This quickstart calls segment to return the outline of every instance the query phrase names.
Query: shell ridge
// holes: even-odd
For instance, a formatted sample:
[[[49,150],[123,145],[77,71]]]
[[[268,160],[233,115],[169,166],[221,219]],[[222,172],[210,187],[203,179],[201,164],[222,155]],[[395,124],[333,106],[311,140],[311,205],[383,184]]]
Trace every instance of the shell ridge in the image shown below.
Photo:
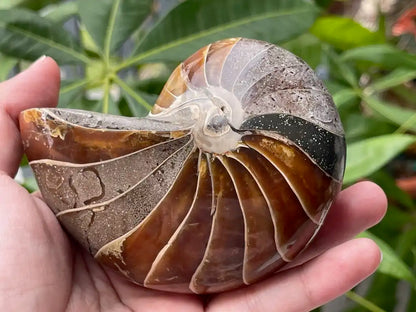
[[[213,243],[237,243],[233,240],[240,237],[232,237],[241,233],[235,229],[239,226],[234,219],[232,233],[221,233],[220,229],[227,230],[227,226],[232,225],[225,223],[231,220],[229,218],[236,216],[227,210],[233,209],[230,203],[222,203],[229,199],[227,192],[227,179],[230,179],[228,173],[217,158],[215,161],[215,169],[213,170],[214,176],[214,183],[213,187],[215,191],[215,196],[218,196],[216,210],[212,217],[212,225],[206,249],[202,260],[192,276],[190,288],[194,293],[210,292],[214,292],[225,285],[232,285],[236,286],[244,284],[242,280],[242,263],[239,261],[235,261],[235,257],[240,257],[240,248],[244,249],[244,240],[241,241],[242,245],[234,248],[236,254],[230,255],[230,250],[223,251],[222,246],[216,246]],[[226,253],[221,255],[214,254],[213,250],[214,246],[219,248],[215,250],[220,253]],[[201,280],[207,280],[209,285],[197,283]],[[242,214],[241,214],[241,225],[244,227]],[[227,270],[220,270],[226,265]],[[217,263],[211,264],[212,259]],[[234,275],[230,280],[229,274]],[[243,260],[243,254],[241,254],[241,260]],[[232,192],[236,193],[233,188]],[[241,211],[241,207],[237,211]],[[223,223],[219,224],[220,220]],[[215,182],[219,179],[218,183]],[[211,273],[212,275],[206,276]],[[229,263],[226,261],[232,261]],[[233,203],[238,204],[238,202]]]
[[[244,250],[243,273],[243,282],[247,285],[253,283],[253,272],[248,270],[253,268],[248,265],[254,260],[249,257],[253,255],[253,248],[257,248],[257,246],[250,246],[254,237],[257,233],[255,231],[255,227],[251,223],[251,232],[250,230],[249,217],[253,218],[253,209],[258,213],[259,207],[254,203],[249,203],[245,204],[241,197],[245,195],[248,190],[243,190],[241,184],[237,183],[242,177],[238,175],[243,169],[247,175],[251,177],[254,184],[261,193],[259,187],[249,171],[236,160],[227,156],[220,156],[219,158],[231,177],[234,187],[236,191],[243,217],[244,222],[245,246]],[[276,248],[276,244],[272,243],[273,256],[265,261],[263,260],[257,272],[266,271],[273,272],[276,268],[276,266],[280,265],[284,262]],[[269,218],[273,231],[272,240],[274,240],[274,226],[267,203],[263,195],[261,197],[265,205],[266,216],[262,216],[263,219]],[[231,161],[233,161],[242,168],[233,168]],[[258,274],[254,277],[254,281],[258,278]],[[235,177],[233,172],[237,172],[237,177]],[[263,234],[263,239],[267,240]],[[256,263],[257,267],[260,263]],[[265,223],[262,228],[265,228]],[[255,242],[257,245],[258,241]]]
[[[152,245],[159,253],[161,248],[160,241],[168,237],[170,231],[175,231],[177,227],[175,221],[179,225],[190,209],[191,205],[187,205],[188,200],[184,200],[180,203],[181,207],[177,208],[175,218],[165,216],[170,206],[168,200],[173,200],[178,194],[180,188],[181,194],[185,196],[196,187],[196,182],[192,181],[184,187],[180,183],[185,179],[189,182],[188,174],[194,167],[196,168],[197,163],[194,150],[187,158],[182,169],[178,174],[176,180],[169,189],[164,197],[156,204],[154,209],[138,224],[126,233],[101,247],[95,255],[95,258],[104,257],[109,254],[114,254],[114,245],[116,246],[115,255],[122,261],[121,265],[128,267],[125,261],[129,261],[132,256],[126,249],[134,248],[136,253],[138,252],[141,261],[146,261],[148,256],[154,254],[145,244],[149,244],[149,239],[142,243],[137,239],[137,235],[143,239],[149,231],[149,227],[158,223],[163,222],[167,219],[169,223],[160,230],[156,231],[152,231]],[[141,275],[144,271],[148,272],[149,267],[143,270],[143,265],[140,265],[138,270],[135,268],[132,274],[136,282],[141,281],[140,284],[143,285],[145,276]],[[183,218],[177,217],[179,208],[182,215],[183,213]],[[132,242],[128,241],[134,236]],[[126,243],[134,246],[126,246]],[[118,265],[117,269],[122,269]],[[140,245],[136,246],[138,241]],[[138,261],[136,256],[135,261]],[[152,262],[155,260],[152,257]]]
[[[56,213],[56,217],[59,217],[65,214],[67,214],[86,210],[90,210],[97,209],[101,207],[103,207],[125,196],[131,191],[136,188],[142,183],[150,176],[153,174],[163,165],[170,159],[175,155],[186,148],[192,141],[193,143],[192,138],[191,140],[179,149],[177,150],[168,157],[155,168],[139,181],[123,193],[110,199],[106,201],[95,204],[88,205],[76,208],[69,209],[62,211],[57,214]]]
[[[319,213],[315,215],[313,214],[319,207],[314,207],[315,203],[306,201],[304,197],[314,198],[314,194],[307,187],[304,178],[303,173],[298,172],[300,180],[297,183],[294,179],[292,182],[293,176],[289,178],[288,172],[290,172],[292,168],[286,163],[284,159],[277,158],[273,159],[269,154],[270,151],[255,142],[246,141],[245,143],[247,144],[258,153],[262,155],[272,166],[278,170],[292,190],[298,199],[305,213],[315,224],[319,224],[320,219],[320,215]],[[299,151],[300,154],[303,155],[303,151]],[[282,143],[283,146],[288,146],[284,143]],[[320,207],[321,211],[324,208]],[[295,178],[299,178],[296,175]]]
[[[206,52],[204,55],[203,68],[203,74],[205,83],[208,88],[210,85],[210,84],[207,77],[206,71],[207,61],[208,53],[212,45],[213,44],[209,44],[207,47]]]
[[[164,197],[160,200],[153,210],[138,224],[133,228],[124,234],[123,236],[126,237],[130,236],[130,234],[134,232],[143,225],[147,218],[148,219],[152,217],[152,214],[156,213],[158,208],[163,201],[166,197],[166,196],[174,186],[174,184],[171,185],[171,186]],[[113,242],[113,241],[108,243],[102,247],[100,249],[96,254],[97,256],[101,249],[105,249],[105,247]],[[185,161],[185,163],[192,157],[192,153],[190,153]],[[182,170],[178,173],[178,177],[182,171]],[[121,237],[117,238],[120,239]]]
[[[270,199],[256,174],[250,166],[245,159],[240,156],[241,151],[238,153],[231,152],[226,155],[238,161],[241,165],[245,167],[252,177],[258,186],[267,204],[269,211],[274,227],[274,237],[276,248],[281,258],[286,262],[291,262],[285,255],[285,253],[281,247],[279,235],[278,230],[278,226],[276,218],[274,217],[272,205]],[[247,145],[245,148],[250,149]]]
[[[234,93],[235,91],[234,89],[237,81],[238,81],[240,77],[243,73],[248,67],[252,62],[257,61],[258,58],[264,53],[268,50],[272,48],[274,46],[266,46],[266,48],[264,49],[259,51],[250,61],[245,64],[237,75],[231,89],[231,92]],[[239,98],[237,98],[241,101],[242,97],[243,99],[244,94]]]
[[[233,51],[237,44],[241,39],[240,37],[237,41],[233,44],[231,48],[228,52],[226,56],[223,60],[221,68],[221,71],[219,75],[219,86],[223,88],[225,87],[222,85],[222,81],[224,66],[228,58]]]
[[[189,227],[198,215],[202,213],[201,208],[207,208],[200,206],[201,202],[200,201],[204,194],[200,194],[205,190],[202,189],[204,181],[209,173],[206,168],[205,160],[202,160],[201,152],[199,150],[198,163],[198,168],[204,168],[203,171],[198,170],[198,175],[197,188],[196,188],[191,206],[188,212],[167,243],[160,251],[154,261],[146,277],[144,284],[149,287],[159,289],[161,289],[159,285],[157,287],[151,280],[156,281],[156,272],[165,270],[162,262],[169,252],[175,252],[175,246],[177,240],[181,238],[182,235],[186,235],[193,232],[186,233],[187,229],[189,231],[185,226]],[[191,281],[191,277],[194,271],[188,273],[190,277],[186,281],[188,289]],[[195,264],[198,266],[202,258],[202,253],[200,257],[194,258],[199,262]],[[194,239],[197,238],[199,244],[202,241],[196,235],[192,235]],[[211,214],[208,208],[205,212],[207,217]],[[183,255],[184,249],[179,250],[176,248],[177,251]],[[204,224],[210,228],[211,228],[210,224]],[[203,167],[200,163],[204,162]],[[199,233],[201,231],[195,228],[194,230],[198,230]],[[189,241],[187,241],[188,245]]]

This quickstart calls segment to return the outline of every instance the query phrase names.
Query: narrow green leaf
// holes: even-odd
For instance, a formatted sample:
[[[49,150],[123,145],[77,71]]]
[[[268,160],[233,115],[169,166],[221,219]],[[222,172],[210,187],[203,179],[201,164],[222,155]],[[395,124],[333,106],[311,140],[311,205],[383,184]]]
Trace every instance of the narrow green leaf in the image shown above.
[[[79,13],[81,17],[81,20],[96,43],[104,52],[108,59],[109,53],[119,48],[143,22],[152,11],[152,0],[101,0],[98,5],[96,0],[78,0]]]
[[[347,149],[347,155],[346,170],[343,182],[347,184],[352,183],[361,178],[366,177],[380,168],[401,152],[408,146],[416,141],[416,136],[397,134],[388,134],[356,142],[349,145]]]
[[[60,26],[30,11],[21,9],[12,9],[8,10],[0,10],[0,51],[8,55],[32,61],[45,54],[52,57],[58,62],[62,64],[71,63],[88,63],[88,57],[80,52],[80,48],[72,37]]]
[[[57,24],[62,24],[77,13],[78,12],[78,8],[75,2],[69,1],[71,2],[62,2],[54,5],[50,5],[46,7],[40,11],[40,15],[44,17]]]
[[[17,65],[18,61],[16,58],[10,57],[0,54],[0,82],[5,80],[9,78],[9,75],[12,69]]]
[[[401,68],[397,68],[388,74],[376,80],[370,85],[366,88],[367,92],[371,92],[382,91],[399,85],[416,78],[416,69]]]
[[[414,285],[416,282],[416,278],[408,267],[388,244],[378,237],[371,233],[366,231],[358,235],[358,237],[363,237],[371,239],[379,246],[381,250],[383,255],[383,259],[378,269],[380,273],[381,272],[388,275],[398,279],[402,279],[406,280],[410,282]]]
[[[329,61],[332,69],[330,70],[334,72],[354,89],[358,89],[358,79],[356,74],[353,68],[348,64],[341,59],[340,55],[336,53],[332,47],[325,46],[323,50]],[[331,76],[333,73],[331,72]]]
[[[384,170],[379,170],[372,174],[369,178],[383,189],[390,201],[394,201],[411,211],[415,209],[415,204],[410,195],[408,194],[398,187],[394,178]],[[409,216],[407,216],[407,222],[409,222]]]
[[[371,312],[386,312],[386,311],[382,309],[372,302],[363,297],[352,291],[348,291],[345,295],[346,297],[355,302],[366,309],[367,310]]]
[[[396,246],[397,253],[399,256],[403,257],[414,249],[416,245],[416,228],[414,227],[414,223],[412,224],[408,224],[411,225],[407,227],[400,235],[397,242],[397,248]]]
[[[384,43],[384,37],[378,32],[372,32],[356,22],[351,18],[338,16],[325,16],[317,19],[309,31],[323,41],[332,45],[336,48],[344,50],[366,45]]]
[[[416,55],[410,54],[405,52],[398,49],[393,46],[386,44],[380,45],[372,45],[360,47],[346,51],[341,57],[343,61],[367,61],[381,66],[387,69],[394,69],[398,67],[406,67],[410,69],[416,69]]]
[[[364,96],[364,100],[367,105],[378,115],[389,121],[394,124],[401,126],[406,125],[406,129],[410,129],[416,131],[416,110],[413,110],[401,107],[382,100],[374,96]]]
[[[139,44],[133,56],[122,64],[119,69],[141,62],[160,61],[178,61],[182,60],[201,47],[211,42],[224,38],[240,36],[265,40],[271,42],[281,42],[292,38],[302,33],[311,26],[319,11],[315,5],[309,1],[297,0],[286,1],[266,0],[189,0],[181,3],[175,8],[160,22],[155,26]]]
[[[333,95],[333,99],[337,107],[340,108],[345,105],[346,105],[352,101],[354,101],[358,99],[358,96],[356,91],[350,88],[346,88],[337,92]]]
[[[2,0],[0,3],[0,9],[9,9],[15,7],[16,7],[26,0]]]

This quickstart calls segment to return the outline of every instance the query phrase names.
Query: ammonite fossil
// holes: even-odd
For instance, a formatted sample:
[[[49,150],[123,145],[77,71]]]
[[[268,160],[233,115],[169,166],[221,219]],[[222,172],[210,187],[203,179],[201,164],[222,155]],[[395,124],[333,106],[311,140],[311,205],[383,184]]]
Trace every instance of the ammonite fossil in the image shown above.
[[[288,51],[266,42],[241,38],[233,38],[216,42],[202,48],[178,66],[168,80],[151,113],[146,118],[129,118],[76,110],[43,108],[24,111],[19,118],[24,146],[44,198],[66,230],[100,262],[117,270],[134,282],[149,288],[186,293],[208,293],[219,292],[250,284],[275,272],[294,259],[310,242],[322,224],[335,195],[339,192],[345,165],[345,143],[342,126],[331,96],[309,66]]]

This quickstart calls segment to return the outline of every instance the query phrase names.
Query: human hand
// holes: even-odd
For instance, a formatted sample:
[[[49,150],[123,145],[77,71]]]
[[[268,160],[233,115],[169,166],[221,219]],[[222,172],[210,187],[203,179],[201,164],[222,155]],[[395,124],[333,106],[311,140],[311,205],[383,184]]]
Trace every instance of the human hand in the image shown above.
[[[177,311],[185,312],[198,311],[263,311],[308,311],[327,302],[348,290],[373,272],[382,258],[378,247],[369,239],[352,239],[355,235],[380,221],[386,211],[386,198],[381,189],[371,182],[362,182],[348,188],[339,194],[327,217],[326,222],[310,246],[290,267],[298,266],[278,273],[263,281],[241,289],[216,295],[205,296],[174,294],[146,289],[135,285],[110,270],[103,268],[89,255],[67,237],[53,214],[38,194],[30,194],[12,179],[18,167],[22,152],[17,120],[20,111],[32,107],[51,107],[56,105],[59,91],[59,69],[51,58],[42,58],[27,70],[8,81],[0,83],[0,196],[0,306],[6,311]]]

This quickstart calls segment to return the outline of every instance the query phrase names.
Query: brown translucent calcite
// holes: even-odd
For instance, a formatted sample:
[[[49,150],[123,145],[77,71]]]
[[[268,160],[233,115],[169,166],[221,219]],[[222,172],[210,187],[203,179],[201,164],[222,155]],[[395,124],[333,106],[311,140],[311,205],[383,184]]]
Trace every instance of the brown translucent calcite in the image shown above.
[[[136,284],[157,290],[198,294],[222,292],[257,282],[285,267],[286,263],[293,261],[307,247],[322,225],[333,200],[341,188],[345,162],[345,141],[339,117],[329,93],[307,65],[291,53],[269,43],[241,38],[230,38],[203,47],[177,67],[163,89],[151,113],[146,118],[131,118],[74,110],[45,108],[26,110],[19,116],[23,144],[43,197],[68,233],[102,264],[117,271]]]
[[[38,109],[23,111],[20,120],[20,127],[22,135],[22,139],[26,154],[29,159],[50,159],[70,162],[73,163],[86,163],[100,161],[125,155],[151,145],[168,140],[170,134],[155,134],[148,131],[105,129],[85,127],[69,124],[63,120],[53,119],[49,116]]]

